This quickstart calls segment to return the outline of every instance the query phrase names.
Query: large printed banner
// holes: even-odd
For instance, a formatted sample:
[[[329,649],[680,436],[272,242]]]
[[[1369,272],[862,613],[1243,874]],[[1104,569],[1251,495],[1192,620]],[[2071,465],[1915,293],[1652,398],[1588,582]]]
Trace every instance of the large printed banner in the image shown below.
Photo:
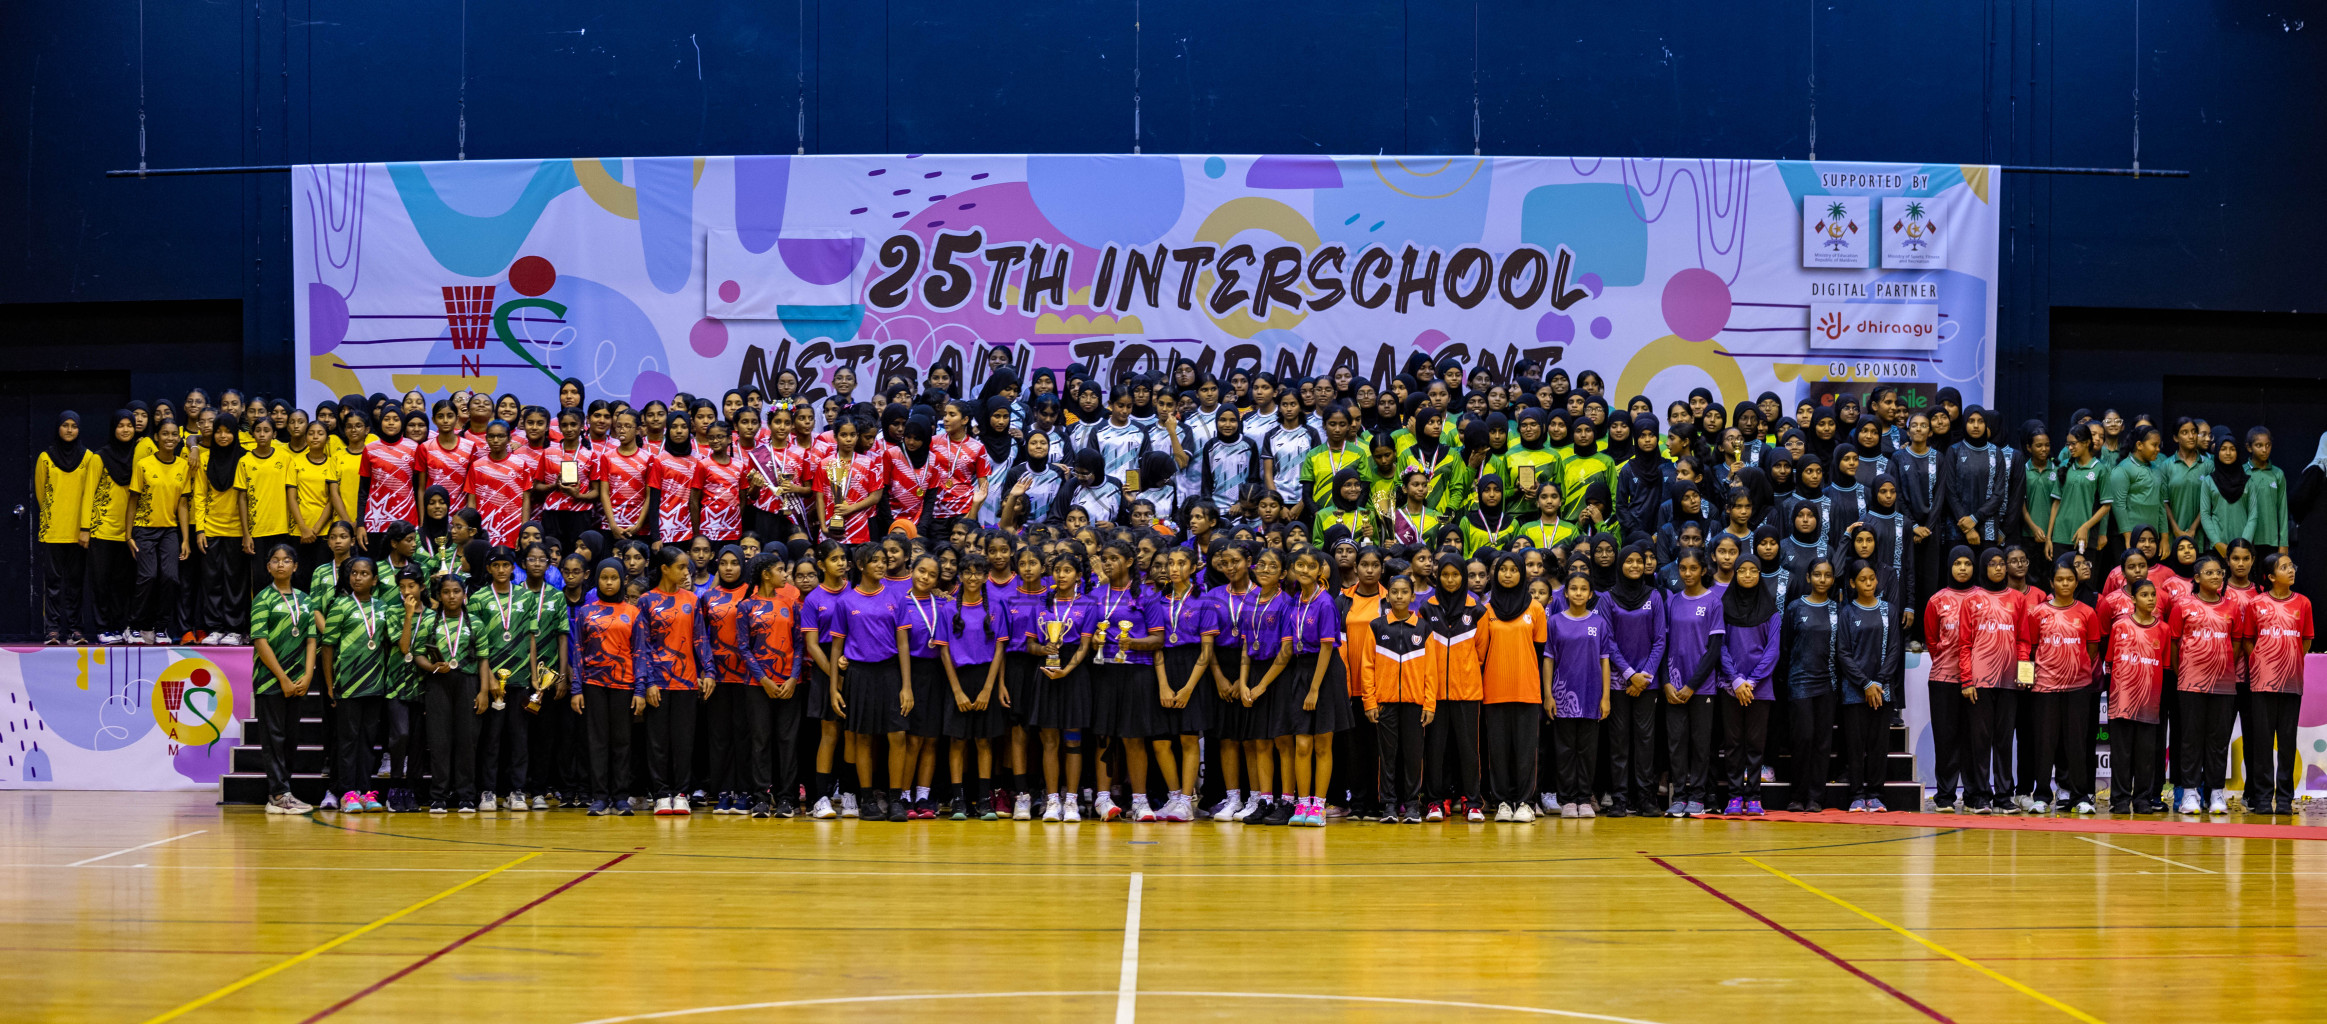
[[[213,790],[230,767],[232,750],[242,739],[242,720],[252,708],[250,648],[102,647],[4,647],[0,651],[0,789],[129,790]]]
[[[1806,398],[1815,383],[1880,380],[1959,388],[1966,403],[1988,402],[1994,355],[1999,177],[1996,167],[1731,160],[1415,157],[902,155],[691,157],[297,166],[294,170],[295,284],[302,403],[353,393],[479,389],[553,407],[558,378],[579,377],[591,398],[650,400],[770,384],[789,368],[813,398],[850,366],[868,397],[882,368],[952,366],[974,388],[994,347],[1022,366],[1088,365],[1105,382],[1190,357],[1216,374],[1239,368],[1322,374],[1337,366],[1385,382],[1414,350],[1502,369],[1523,358],[1602,373],[1617,399],[1646,392],[1663,401],[1705,385],[1730,405],[1767,391]]]

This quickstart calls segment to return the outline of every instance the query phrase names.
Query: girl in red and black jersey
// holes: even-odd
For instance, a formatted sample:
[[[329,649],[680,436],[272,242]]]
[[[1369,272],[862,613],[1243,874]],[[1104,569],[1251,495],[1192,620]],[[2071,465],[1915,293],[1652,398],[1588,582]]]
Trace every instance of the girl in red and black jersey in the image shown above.
[[[594,599],[574,606],[572,710],[584,716],[584,734],[589,767],[591,815],[631,815],[630,737],[633,716],[643,712],[647,703],[636,687],[636,666],[644,661],[645,630],[639,626],[639,608],[626,600],[623,566],[620,560],[609,557],[596,564]]]
[[[716,691],[715,681],[703,673],[711,660],[707,634],[700,620],[698,599],[689,587],[688,554],[677,545],[665,545],[653,558],[654,588],[638,599],[639,623],[645,634],[636,668],[635,692],[646,698],[648,735],[647,756],[648,786],[655,794],[656,815],[686,815],[692,813],[687,794],[692,790],[693,748],[700,695]]]
[[[744,574],[754,588],[738,608],[740,649],[749,672],[746,684],[735,688],[744,693],[739,712],[748,751],[742,758],[753,803],[748,812],[754,817],[790,817],[796,812],[797,764],[796,744],[805,698],[799,695],[800,660],[797,656],[799,593],[791,584],[783,553],[779,551],[754,558]],[[771,755],[773,759],[773,801],[769,801]]]
[[[2051,600],[2030,605],[2019,615],[2018,640],[2028,647],[2034,670],[2033,692],[2028,694],[2026,713],[2033,722],[2033,750],[2023,755],[2028,777],[2022,784],[2044,811],[2051,807],[2054,780],[2065,790],[2077,813],[2091,813],[2093,784],[2091,769],[2093,671],[2105,632],[2097,611],[2076,599],[2078,580],[2073,562],[2065,553],[2051,571]]]
[[[1927,695],[1932,727],[1937,806],[1945,808],[1958,803],[1965,781],[1965,738],[1971,706],[1963,695],[1962,659],[1964,606],[1978,590],[1974,585],[1976,566],[1973,550],[1961,544],[1950,549],[1942,586],[1930,595],[1919,622],[1930,661]],[[1976,812],[1984,804],[1968,807]]]

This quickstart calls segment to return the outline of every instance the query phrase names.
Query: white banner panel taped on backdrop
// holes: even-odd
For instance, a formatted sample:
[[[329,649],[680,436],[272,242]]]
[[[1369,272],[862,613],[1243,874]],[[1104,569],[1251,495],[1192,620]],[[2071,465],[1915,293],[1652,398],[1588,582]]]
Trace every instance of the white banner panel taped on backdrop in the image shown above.
[[[1916,198],[1888,196],[1881,200],[1881,263],[1884,268],[1913,270],[1942,268],[1947,265],[1947,242],[1950,235],[1932,204]]]
[[[1886,353],[1927,351],[1935,346],[1938,326],[1938,306],[1933,303],[1894,301],[1874,301],[1849,303],[1812,303],[1810,345],[1813,350],[1840,349]]]
[[[318,165],[293,168],[293,285],[301,405],[352,393],[483,391],[554,407],[559,378],[578,377],[591,399],[645,401],[802,379],[801,396],[819,398],[848,367],[865,398],[884,370],[946,366],[975,395],[994,353],[1021,369],[1084,365],[1104,384],[1188,359],[1222,378],[1232,369],[1389,380],[1414,353],[1505,373],[1519,359],[1604,375],[1611,396],[1677,397],[1704,385],[1726,406],[1772,391],[1790,402],[1821,382],[1895,380],[1959,388],[1966,403],[1990,404],[1994,357],[1999,173],[1990,165],[1556,157],[898,154],[657,157]],[[1811,340],[1811,303],[1886,299],[1885,286],[1926,282],[1941,326],[1915,350],[1884,342],[1854,361]],[[1914,271],[1874,267],[1874,200],[1916,199],[1949,239],[1944,267]]]

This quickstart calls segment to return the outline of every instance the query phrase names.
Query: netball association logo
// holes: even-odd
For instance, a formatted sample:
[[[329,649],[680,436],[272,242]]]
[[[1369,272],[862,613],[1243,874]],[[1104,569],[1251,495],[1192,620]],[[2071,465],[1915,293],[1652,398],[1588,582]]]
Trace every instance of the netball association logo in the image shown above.
[[[1869,198],[1864,196],[1806,196],[1802,201],[1802,265],[1807,268],[1865,268],[1869,266]]]

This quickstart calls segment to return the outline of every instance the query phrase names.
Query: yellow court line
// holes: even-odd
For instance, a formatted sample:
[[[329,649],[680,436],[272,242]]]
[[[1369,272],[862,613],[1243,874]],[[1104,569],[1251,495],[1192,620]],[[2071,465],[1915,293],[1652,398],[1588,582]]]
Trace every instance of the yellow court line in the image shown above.
[[[2087,1024],[2106,1024],[2102,1020],[2034,989],[1836,896],[1815,887],[1754,857],[1744,856],[1743,860],[1794,885],[1918,943],[1958,963],[1975,970],[2008,987],[2043,1003]]]
[[[281,962],[251,974],[186,1003],[148,1019],[142,1024],[159,1024],[183,1015],[281,972],[474,886],[525,862],[546,855],[537,852],[522,856],[291,957]]]

